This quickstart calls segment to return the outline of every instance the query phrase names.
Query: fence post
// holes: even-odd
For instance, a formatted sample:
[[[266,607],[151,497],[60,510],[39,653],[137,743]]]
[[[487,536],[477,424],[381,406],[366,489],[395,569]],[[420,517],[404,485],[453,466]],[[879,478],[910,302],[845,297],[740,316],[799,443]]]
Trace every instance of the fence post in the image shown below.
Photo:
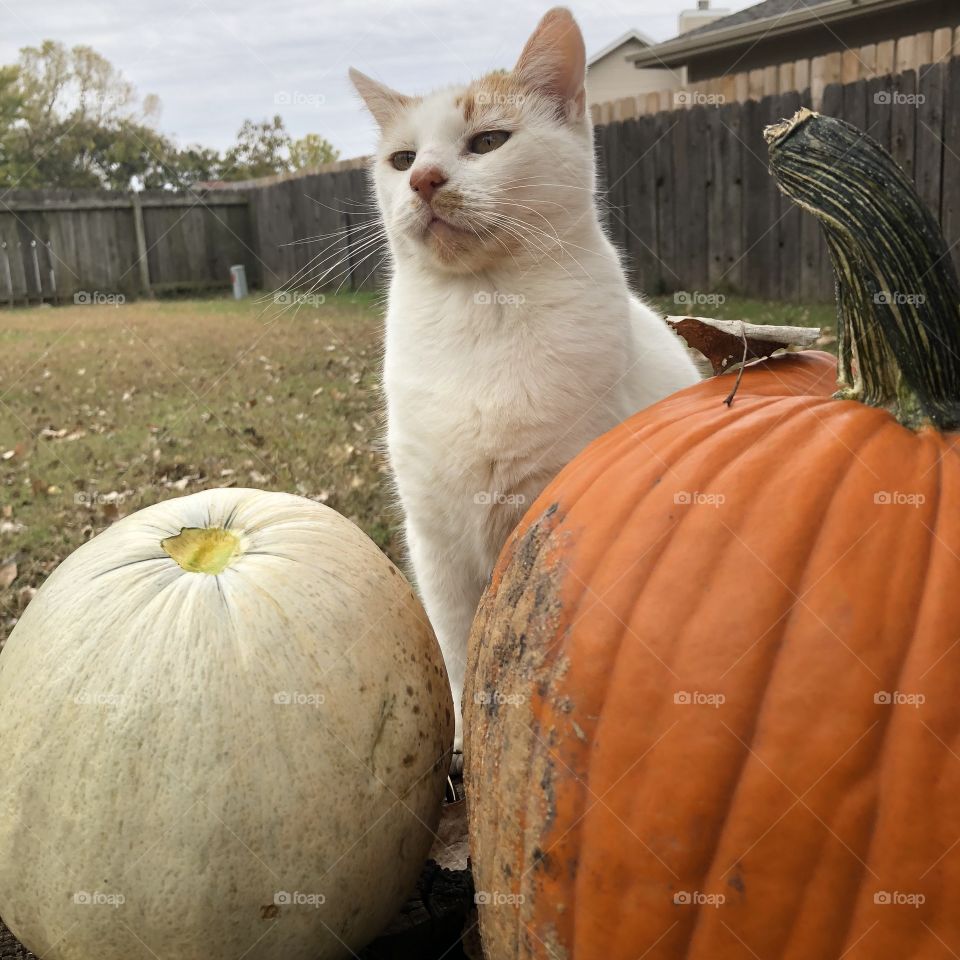
[[[7,251],[8,245],[6,241],[0,241],[0,251],[2,251],[4,260],[4,272],[9,295],[8,299],[10,307],[15,306],[15,299],[9,255]]]
[[[136,241],[141,288],[144,295],[148,297],[152,296],[151,283],[149,271],[142,204],[138,193],[133,193],[131,199]]]

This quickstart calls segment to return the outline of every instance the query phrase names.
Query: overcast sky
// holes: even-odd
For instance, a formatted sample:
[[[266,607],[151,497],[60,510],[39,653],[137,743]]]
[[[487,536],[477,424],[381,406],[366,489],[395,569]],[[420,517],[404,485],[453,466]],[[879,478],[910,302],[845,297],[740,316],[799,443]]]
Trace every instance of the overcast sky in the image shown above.
[[[159,126],[182,144],[195,143],[221,148],[231,143],[243,118],[261,119],[279,112],[295,137],[314,131],[327,137],[346,158],[369,152],[375,134],[345,78],[350,64],[406,92],[416,93],[469,78],[494,67],[510,67],[549,0],[215,0],[0,0],[0,64],[14,61],[20,47],[51,38],[69,45],[89,44],[120,68],[141,94],[156,93],[163,104]],[[583,28],[589,56],[633,26],[660,41],[675,35],[678,12],[697,5],[689,0],[575,0],[569,3]],[[713,5],[735,10],[751,5],[753,0],[713,0]]]

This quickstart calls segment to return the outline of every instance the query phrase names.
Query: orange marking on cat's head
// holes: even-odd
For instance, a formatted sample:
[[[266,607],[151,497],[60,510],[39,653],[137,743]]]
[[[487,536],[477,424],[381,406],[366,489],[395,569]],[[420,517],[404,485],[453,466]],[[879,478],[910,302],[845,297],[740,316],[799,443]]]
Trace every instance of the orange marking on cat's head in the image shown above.
[[[523,102],[524,97],[529,95],[529,91],[512,73],[499,71],[486,75],[472,82],[464,95],[458,98],[457,104],[462,111],[465,121],[470,122],[488,112],[499,116],[516,111]]]

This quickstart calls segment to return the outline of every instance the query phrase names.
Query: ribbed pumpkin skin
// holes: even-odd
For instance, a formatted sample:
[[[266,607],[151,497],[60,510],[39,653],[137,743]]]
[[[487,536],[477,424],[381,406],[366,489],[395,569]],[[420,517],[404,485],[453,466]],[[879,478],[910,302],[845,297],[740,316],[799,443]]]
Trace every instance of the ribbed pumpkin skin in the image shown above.
[[[488,960],[522,957],[612,960],[828,960],[932,960],[960,954],[960,461],[955,436],[908,432],[884,411],[832,398],[835,362],[821,353],[774,359],[747,371],[731,409],[721,403],[733,380],[708,380],[642,412],[595,442],[558,477],[533,506],[504,550],[473,627],[465,704],[466,768],[472,854],[484,944]],[[920,706],[874,702],[883,692],[925,696]],[[725,698],[719,706],[674,702],[683,692]],[[679,492],[723,496],[723,503],[674,503]],[[879,493],[920,495],[917,505],[875,503]],[[874,902],[884,893],[925,897],[921,905]],[[725,897],[721,905],[675,903],[680,894]]]

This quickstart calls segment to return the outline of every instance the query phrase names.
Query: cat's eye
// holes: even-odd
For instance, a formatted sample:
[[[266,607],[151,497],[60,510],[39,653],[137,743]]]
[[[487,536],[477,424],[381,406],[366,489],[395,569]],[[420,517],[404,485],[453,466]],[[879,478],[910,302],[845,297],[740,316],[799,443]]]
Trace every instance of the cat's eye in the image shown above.
[[[510,132],[499,130],[481,132],[473,137],[469,144],[469,148],[472,153],[479,154],[487,153],[497,149],[503,145],[510,137]]]
[[[413,151],[397,151],[388,158],[390,162],[395,169],[399,171],[404,171],[410,168],[415,160],[417,154]]]

